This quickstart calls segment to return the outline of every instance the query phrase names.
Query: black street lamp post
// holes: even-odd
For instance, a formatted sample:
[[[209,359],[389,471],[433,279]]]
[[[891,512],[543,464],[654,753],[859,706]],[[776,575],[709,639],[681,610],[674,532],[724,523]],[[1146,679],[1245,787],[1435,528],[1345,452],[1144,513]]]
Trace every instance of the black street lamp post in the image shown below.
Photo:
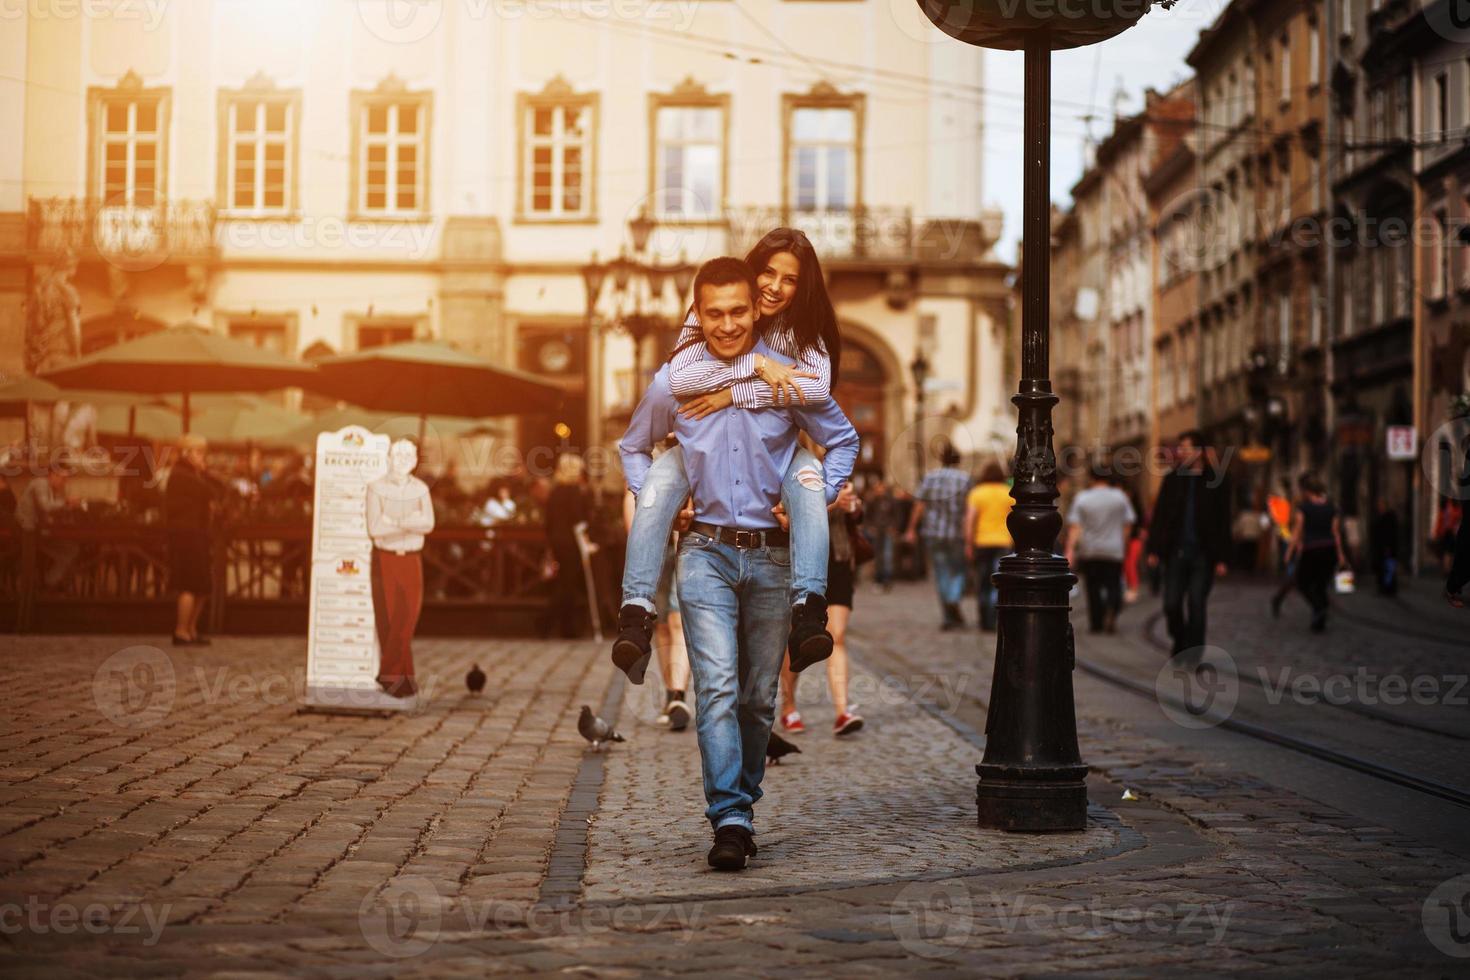
[[[1086,9],[1051,3],[1030,5],[1003,0],[917,0],[922,11],[942,31],[962,41],[984,47],[1024,51],[1023,214],[1021,377],[1014,400],[1019,414],[1012,495],[1016,504],[1007,522],[1017,551],[1001,559],[994,581],[999,591],[999,618],[995,666],[983,761],[978,766],[977,809],[980,826],[1015,831],[1083,830],[1086,818],[1086,772],[1078,747],[1071,673],[1075,662],[1068,594],[1076,578],[1054,548],[1063,523],[1057,509],[1056,460],[1052,442],[1052,411],[1058,401],[1049,381],[1049,270],[1050,256],[1049,145],[1051,51],[1103,41],[1133,26],[1149,8],[1152,0],[1097,0]]]
[[[915,486],[923,478],[926,464],[925,416],[926,412],[926,386],[930,371],[930,365],[921,347],[911,363],[910,368],[915,387],[915,467],[914,480]]]

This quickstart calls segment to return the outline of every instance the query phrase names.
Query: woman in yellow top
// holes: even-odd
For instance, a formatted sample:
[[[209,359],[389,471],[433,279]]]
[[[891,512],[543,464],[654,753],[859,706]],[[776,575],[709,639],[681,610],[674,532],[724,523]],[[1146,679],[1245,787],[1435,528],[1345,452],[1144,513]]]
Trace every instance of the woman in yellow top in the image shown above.
[[[1013,542],[1006,521],[1014,503],[1004,469],[993,460],[984,469],[980,481],[968,494],[965,521],[965,535],[967,556],[975,567],[980,629],[987,631],[995,630],[996,591],[990,581],[1000,557],[1013,551]]]

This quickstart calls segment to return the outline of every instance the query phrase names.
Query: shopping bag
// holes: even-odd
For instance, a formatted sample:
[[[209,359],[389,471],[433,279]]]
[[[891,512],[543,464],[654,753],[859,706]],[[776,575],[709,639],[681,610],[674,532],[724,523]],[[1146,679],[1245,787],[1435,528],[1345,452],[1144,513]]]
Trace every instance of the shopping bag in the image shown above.
[[[1355,577],[1352,569],[1342,569],[1337,572],[1335,578],[1335,591],[1339,594],[1349,594],[1355,592]]]

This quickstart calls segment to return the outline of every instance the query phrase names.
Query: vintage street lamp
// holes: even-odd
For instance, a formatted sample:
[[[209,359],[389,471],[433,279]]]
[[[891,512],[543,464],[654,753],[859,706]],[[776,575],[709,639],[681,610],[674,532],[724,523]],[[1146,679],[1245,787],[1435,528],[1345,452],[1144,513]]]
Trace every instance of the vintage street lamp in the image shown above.
[[[923,478],[926,464],[925,414],[926,410],[926,386],[930,371],[930,365],[921,347],[911,363],[910,368],[915,387],[915,468],[914,479],[916,485]]]
[[[612,309],[603,329],[622,331],[633,343],[634,398],[641,393],[636,390],[643,380],[643,349],[646,340],[666,324],[668,318],[659,312],[668,283],[672,281],[681,298],[688,293],[697,270],[682,253],[676,263],[664,265],[643,258],[658,222],[644,210],[627,221],[632,252],[625,245],[614,259],[600,264],[594,251],[590,263],[580,269],[586,292],[586,318],[589,341],[595,334],[600,348],[601,334],[597,329],[597,308],[605,285],[611,281]],[[601,362],[589,356],[587,360],[588,422],[590,434],[599,430],[599,407],[593,397],[593,380]]]
[[[1058,400],[1049,381],[1049,276],[1050,272],[1049,145],[1051,51],[1103,41],[1133,26],[1150,8],[1154,0],[1096,0],[1088,5],[1018,3],[1013,0],[918,0],[921,11],[942,31],[968,44],[1024,52],[1022,370],[1018,393],[1013,398],[1019,413],[1012,496],[1016,503],[1008,521],[1017,552],[1001,559],[994,581],[999,591],[999,626],[984,759],[978,767],[977,807],[980,826],[1015,831],[1081,830],[1086,825],[1086,765],[1080,761],[1071,678],[1075,658],[1067,595],[1076,579],[1054,548],[1063,521],[1056,508],[1056,460],[1052,443],[1052,410]]]

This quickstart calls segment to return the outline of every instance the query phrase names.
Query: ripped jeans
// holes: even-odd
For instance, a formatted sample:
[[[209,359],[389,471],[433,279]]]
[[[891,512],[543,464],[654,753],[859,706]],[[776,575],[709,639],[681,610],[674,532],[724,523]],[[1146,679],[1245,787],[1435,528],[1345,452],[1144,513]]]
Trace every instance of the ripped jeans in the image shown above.
[[[683,461],[682,449],[676,446],[659,457],[649,470],[639,495],[627,541],[623,585],[622,604],[638,604],[655,613],[655,598],[670,535],[679,511],[691,492]],[[807,466],[821,473],[823,465],[806,449],[798,448],[783,478],[782,501],[790,521],[792,573],[790,591],[792,605],[804,602],[808,595],[826,596],[829,531],[826,488],[815,491],[801,485],[797,476]]]

